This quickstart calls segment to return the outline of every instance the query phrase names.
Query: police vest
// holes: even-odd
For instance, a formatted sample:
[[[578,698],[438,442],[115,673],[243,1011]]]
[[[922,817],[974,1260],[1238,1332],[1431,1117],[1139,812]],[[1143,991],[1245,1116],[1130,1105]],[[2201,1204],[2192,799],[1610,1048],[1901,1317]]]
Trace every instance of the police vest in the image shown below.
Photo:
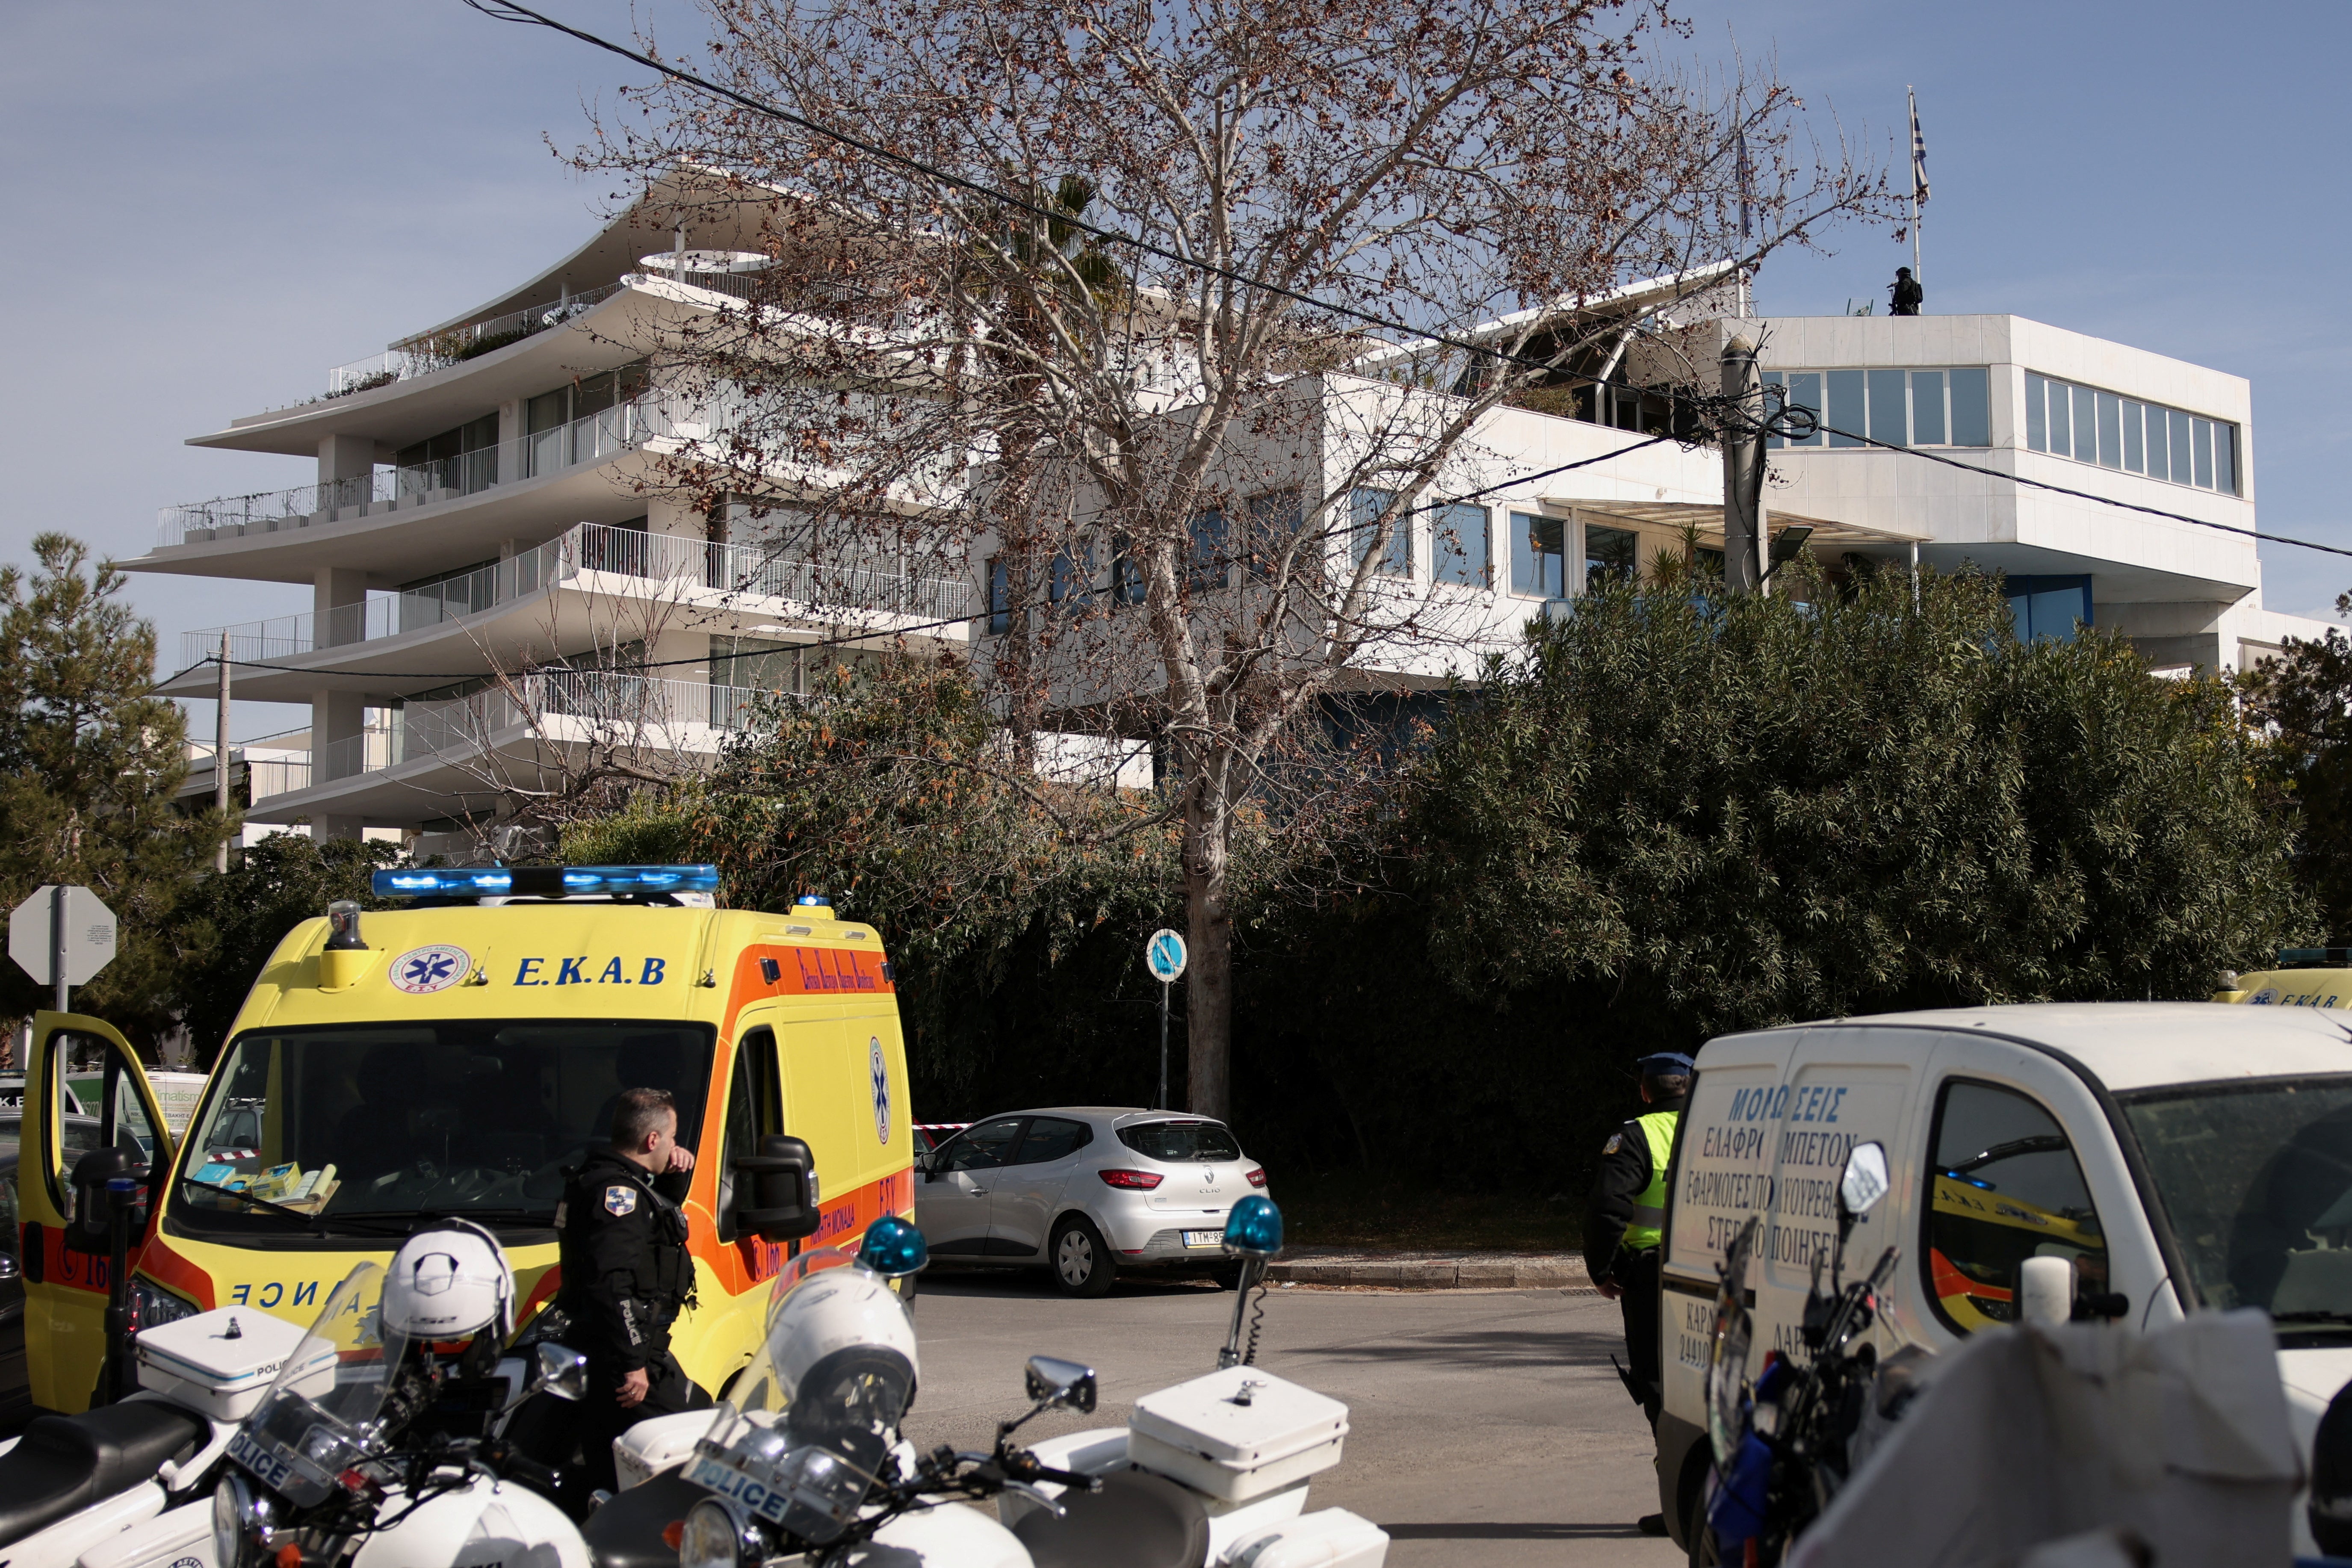
[[[1652,1174],[1648,1185],[1636,1195],[1631,1222],[1622,1234],[1621,1247],[1633,1252],[1661,1247],[1668,1186],[1668,1165],[1680,1111],[1658,1110],[1637,1118],[1634,1123],[1643,1132],[1648,1149]]]

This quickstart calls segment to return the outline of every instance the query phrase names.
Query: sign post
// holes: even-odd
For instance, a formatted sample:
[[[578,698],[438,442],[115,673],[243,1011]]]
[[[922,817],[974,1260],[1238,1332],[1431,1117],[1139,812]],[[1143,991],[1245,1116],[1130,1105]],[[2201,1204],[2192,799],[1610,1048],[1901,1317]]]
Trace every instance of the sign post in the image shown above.
[[[1169,1091],[1169,1026],[1171,986],[1185,971],[1188,955],[1185,942],[1179,933],[1164,928],[1154,932],[1146,944],[1146,966],[1163,986],[1160,1012],[1160,1046],[1159,1088],[1154,1109],[1168,1110]]]
[[[15,909],[9,920],[9,956],[37,983],[54,986],[56,1011],[69,1011],[69,987],[88,983],[117,952],[117,921],[109,908],[86,886],[45,885]]]

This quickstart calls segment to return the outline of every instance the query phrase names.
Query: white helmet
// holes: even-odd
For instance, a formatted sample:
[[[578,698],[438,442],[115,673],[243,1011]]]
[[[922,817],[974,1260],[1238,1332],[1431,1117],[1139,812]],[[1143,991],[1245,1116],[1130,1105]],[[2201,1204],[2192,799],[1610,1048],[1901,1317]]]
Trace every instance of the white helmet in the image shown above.
[[[463,1220],[444,1220],[406,1238],[394,1257],[383,1290],[381,1310],[383,1330],[421,1342],[460,1340],[494,1327],[501,1344],[512,1329],[514,1277],[495,1237],[481,1226]]]

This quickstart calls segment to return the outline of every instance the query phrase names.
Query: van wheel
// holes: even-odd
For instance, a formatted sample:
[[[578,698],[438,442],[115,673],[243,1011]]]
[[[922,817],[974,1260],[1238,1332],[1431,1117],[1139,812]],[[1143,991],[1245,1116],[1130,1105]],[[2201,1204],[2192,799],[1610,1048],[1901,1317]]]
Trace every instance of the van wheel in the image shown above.
[[[1108,1292],[1116,1267],[1100,1233],[1082,1215],[1066,1216],[1055,1226],[1049,1248],[1049,1259],[1055,1280],[1064,1294],[1078,1298],[1098,1298]]]

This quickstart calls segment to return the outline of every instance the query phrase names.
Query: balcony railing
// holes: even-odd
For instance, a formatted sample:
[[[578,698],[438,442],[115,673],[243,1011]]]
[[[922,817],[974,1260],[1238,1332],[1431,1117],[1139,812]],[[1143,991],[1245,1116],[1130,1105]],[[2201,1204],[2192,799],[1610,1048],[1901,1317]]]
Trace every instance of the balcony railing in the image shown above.
[[[499,746],[513,744],[517,732],[567,731],[586,734],[601,743],[674,752],[714,731],[741,728],[769,694],[754,689],[603,670],[541,669],[520,674],[495,687],[454,699],[408,703],[389,714],[390,723],[316,749],[304,784],[355,778],[428,756],[479,761],[487,767]]]
[[[551,586],[593,573],[645,583],[647,594],[677,595],[708,589],[742,599],[779,600],[814,610],[890,614],[925,622],[956,621],[971,614],[977,594],[966,580],[907,574],[895,563],[839,563],[779,559],[764,549],[583,522],[548,543],[457,578],[318,614],[301,614],[234,626],[183,633],[182,668],[217,655],[226,630],[232,662],[265,663],[415,631],[512,603]]]
[[[401,340],[382,352],[328,370],[328,391],[294,406],[323,401],[425,375],[488,353],[578,317],[611,297],[643,281],[645,275],[632,274],[601,288],[533,305],[487,321]],[[759,288],[755,274],[688,269],[677,276],[685,284],[747,300]]]
[[[377,468],[368,475],[161,509],[158,544],[166,547],[296,529],[388,510],[433,504],[613,456],[656,438],[677,436],[686,426],[699,438],[694,407],[683,400],[656,393],[554,428],[420,465]]]

